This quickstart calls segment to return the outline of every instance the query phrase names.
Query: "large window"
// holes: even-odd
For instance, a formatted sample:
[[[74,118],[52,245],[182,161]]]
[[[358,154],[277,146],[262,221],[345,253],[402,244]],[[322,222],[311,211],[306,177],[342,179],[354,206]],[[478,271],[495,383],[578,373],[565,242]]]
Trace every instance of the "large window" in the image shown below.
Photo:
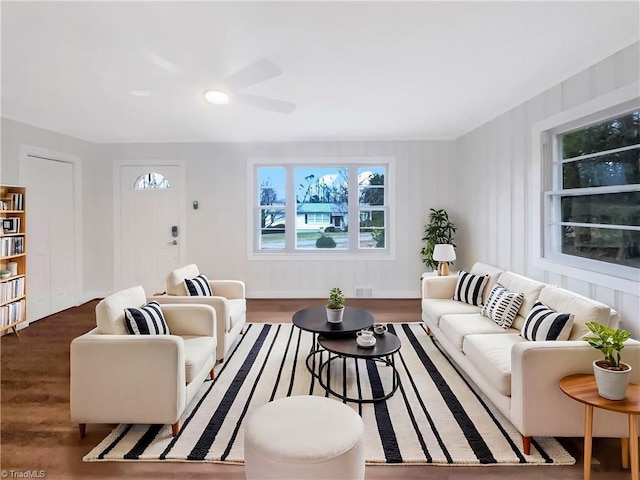
[[[257,192],[254,211],[254,252],[283,253],[381,253],[388,254],[389,230],[389,205],[388,164],[350,164],[320,164],[254,165],[253,181]]]
[[[640,110],[636,108],[592,120],[578,127],[565,126],[552,131],[552,189],[545,192],[545,216],[546,234],[545,257],[558,259],[560,255],[570,259],[567,263],[597,271],[622,271],[629,268],[640,269]]]

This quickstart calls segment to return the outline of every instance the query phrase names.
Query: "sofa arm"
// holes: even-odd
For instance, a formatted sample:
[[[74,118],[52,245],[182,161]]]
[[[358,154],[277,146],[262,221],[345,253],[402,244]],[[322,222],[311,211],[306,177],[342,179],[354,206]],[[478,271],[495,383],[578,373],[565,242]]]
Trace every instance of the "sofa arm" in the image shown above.
[[[602,354],[584,341],[534,341],[520,342],[513,346],[511,353],[511,421],[523,435],[572,436],[583,436],[584,411],[582,405],[566,396],[559,388],[560,379],[571,374],[593,374],[592,361],[602,358]],[[622,432],[626,427],[626,419],[621,416],[619,420],[599,411],[594,424],[594,436],[622,436]],[[633,368],[631,381],[637,384],[640,380],[640,342],[629,340],[623,349],[624,358]]]
[[[219,296],[231,299],[245,299],[245,286],[244,282],[235,280],[210,280],[209,282],[214,296]]]
[[[73,340],[70,347],[70,399],[71,419],[79,423],[175,423],[186,404],[186,392],[184,342],[181,337],[173,335],[102,335],[96,329]]]
[[[426,276],[422,278],[422,299],[426,299],[430,298],[437,299],[449,299],[453,298],[458,279],[458,275],[441,276],[437,276]]]
[[[161,308],[171,334],[183,336],[185,335],[206,336],[213,337],[215,340],[217,336],[216,323],[216,311],[212,306],[200,304],[196,305],[184,304],[162,304]]]

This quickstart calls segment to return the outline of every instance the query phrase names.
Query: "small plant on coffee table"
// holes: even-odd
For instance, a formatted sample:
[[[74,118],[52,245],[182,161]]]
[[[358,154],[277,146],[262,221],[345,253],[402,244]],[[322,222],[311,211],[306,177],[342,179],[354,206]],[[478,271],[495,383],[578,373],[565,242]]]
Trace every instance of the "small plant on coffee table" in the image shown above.
[[[337,287],[331,289],[327,305],[327,308],[334,310],[338,310],[344,308],[344,296],[341,290]]]

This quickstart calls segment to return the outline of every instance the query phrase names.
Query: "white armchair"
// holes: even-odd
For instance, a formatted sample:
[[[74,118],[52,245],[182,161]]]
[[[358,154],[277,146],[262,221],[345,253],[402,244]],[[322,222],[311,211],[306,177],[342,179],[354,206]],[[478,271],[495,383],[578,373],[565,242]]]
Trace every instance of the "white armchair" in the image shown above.
[[[214,378],[215,353],[217,341],[216,314],[212,307],[204,305],[162,305],[161,309],[170,331],[170,335],[129,335],[124,324],[124,308],[140,307],[147,303],[143,288],[139,286],[117,292],[101,301],[96,307],[97,328],[73,340],[70,349],[70,401],[71,419],[79,424],[80,436],[85,438],[86,423],[171,424],[174,437],[178,433],[180,417],[207,377]]]
[[[246,323],[246,310],[245,287],[243,281],[231,280],[208,280],[214,296],[188,296],[184,282],[185,279],[191,279],[197,277],[200,273],[197,265],[191,264],[173,271],[167,277],[166,284],[166,295],[153,296],[148,298],[162,304],[168,303],[175,304],[204,304],[212,306],[216,310],[217,318],[217,336],[218,340],[216,357],[217,361],[223,361],[226,354],[235,339],[242,331]]]

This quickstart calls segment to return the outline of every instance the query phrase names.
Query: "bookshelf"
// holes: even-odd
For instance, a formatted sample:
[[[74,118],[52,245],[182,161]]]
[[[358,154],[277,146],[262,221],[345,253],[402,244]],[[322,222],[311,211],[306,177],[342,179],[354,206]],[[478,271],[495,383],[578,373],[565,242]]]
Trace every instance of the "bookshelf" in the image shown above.
[[[17,326],[26,320],[26,236],[26,188],[18,186],[0,185],[0,334],[11,329],[19,336]],[[6,269],[10,270],[9,274],[1,272]]]

